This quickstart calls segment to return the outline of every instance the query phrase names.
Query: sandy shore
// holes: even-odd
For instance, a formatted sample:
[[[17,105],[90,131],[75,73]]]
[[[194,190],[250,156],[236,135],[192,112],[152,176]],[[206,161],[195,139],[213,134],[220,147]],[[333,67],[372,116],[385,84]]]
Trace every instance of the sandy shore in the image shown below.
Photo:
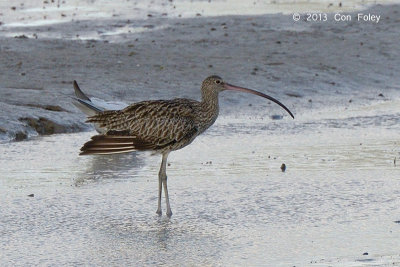
[[[22,140],[34,135],[81,131],[89,128],[84,123],[85,119],[71,103],[69,96],[73,94],[72,81],[76,80],[89,95],[108,100],[122,100],[128,102],[150,99],[181,97],[198,98],[201,81],[210,74],[219,74],[227,81],[269,93],[282,101],[300,117],[306,112],[329,107],[344,107],[367,104],[375,101],[395,99],[399,97],[400,72],[400,52],[398,41],[400,34],[400,5],[386,6],[377,5],[361,13],[380,15],[380,23],[355,20],[359,12],[351,13],[352,21],[342,22],[335,21],[332,13],[325,22],[306,22],[304,17],[296,23],[290,15],[278,15],[178,18],[174,19],[157,16],[139,20],[98,20],[76,21],[36,27],[0,27],[0,102],[0,139],[4,141],[11,140]],[[261,105],[256,114],[267,116],[283,113],[277,108],[262,109],[266,105],[262,100],[224,93],[222,115],[228,114],[240,104],[240,113],[249,113],[253,102]]]

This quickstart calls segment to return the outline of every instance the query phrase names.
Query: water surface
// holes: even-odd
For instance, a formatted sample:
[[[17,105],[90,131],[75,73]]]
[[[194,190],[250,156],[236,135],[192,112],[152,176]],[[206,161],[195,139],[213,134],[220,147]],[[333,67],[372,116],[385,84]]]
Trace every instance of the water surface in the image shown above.
[[[398,247],[400,234],[399,216],[400,170],[393,160],[399,158],[399,132],[386,129],[350,129],[321,127],[313,133],[305,130],[301,133],[282,133],[262,129],[258,123],[228,117],[220,118],[216,126],[188,147],[170,154],[168,170],[170,198],[174,215],[170,220],[164,215],[160,217],[155,214],[157,203],[157,175],[161,158],[146,153],[106,156],[78,156],[79,147],[94,133],[90,132],[39,138],[25,142],[2,144],[0,184],[0,236],[2,265],[98,265],[109,266],[153,264],[171,266],[182,264],[200,266],[223,265],[308,266],[312,264],[316,266],[335,265],[360,266],[400,263]],[[264,122],[264,125],[290,125],[291,121],[287,120]],[[287,164],[286,173],[280,170],[281,163]]]

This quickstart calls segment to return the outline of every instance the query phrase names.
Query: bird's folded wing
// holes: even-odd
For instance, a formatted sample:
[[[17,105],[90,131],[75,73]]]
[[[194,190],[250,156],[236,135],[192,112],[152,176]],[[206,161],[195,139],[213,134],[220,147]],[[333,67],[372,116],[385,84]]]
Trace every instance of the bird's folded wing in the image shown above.
[[[149,122],[141,120],[136,121],[137,125],[129,129],[121,130],[110,130],[104,135],[99,135],[93,136],[89,142],[85,143],[81,150],[81,155],[94,154],[106,154],[123,153],[138,150],[151,150],[155,151],[160,150],[179,142],[184,142],[190,139],[197,134],[198,129],[190,118],[156,118]]]
[[[86,142],[82,148],[80,155],[99,154],[112,154],[129,152],[139,150],[144,150],[153,149],[154,145],[139,139],[133,136],[113,135],[97,135],[92,137],[90,141]]]
[[[183,143],[195,136],[198,130],[194,120],[193,104],[196,102],[182,99],[171,100],[144,101],[134,104],[122,110],[110,111],[104,111],[88,118],[88,122],[96,123],[107,130],[105,135],[98,135],[94,137],[82,147],[82,154],[104,154],[121,153],[136,150],[160,150],[181,141]]]

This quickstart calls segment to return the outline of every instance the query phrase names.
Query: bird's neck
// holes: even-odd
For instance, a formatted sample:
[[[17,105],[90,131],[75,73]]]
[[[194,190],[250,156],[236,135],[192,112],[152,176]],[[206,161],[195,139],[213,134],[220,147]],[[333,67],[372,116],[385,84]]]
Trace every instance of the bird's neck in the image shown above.
[[[218,92],[208,92],[206,93],[202,92],[201,111],[202,115],[201,113],[202,120],[205,124],[207,128],[213,124],[218,116],[219,111]]]
[[[218,111],[219,107],[218,98],[218,92],[212,91],[210,92],[202,92],[202,99],[201,104],[203,111]]]

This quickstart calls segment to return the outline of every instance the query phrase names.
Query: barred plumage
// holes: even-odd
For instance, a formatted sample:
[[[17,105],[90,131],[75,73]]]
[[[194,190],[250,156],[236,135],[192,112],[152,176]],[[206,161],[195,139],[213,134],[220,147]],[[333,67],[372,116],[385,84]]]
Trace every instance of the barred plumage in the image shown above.
[[[226,83],[218,76],[210,76],[202,82],[202,102],[181,98],[169,100],[141,101],[120,110],[103,110],[93,105],[90,99],[83,94],[75,81],[74,83],[77,106],[90,115],[87,122],[94,123],[101,134],[92,137],[81,149],[81,155],[96,154],[109,154],[148,150],[161,153],[163,157],[159,174],[158,214],[161,214],[161,192],[163,186],[167,205],[167,215],[172,216],[169,202],[167,186],[166,165],[167,157],[170,152],[184,147],[192,142],[198,135],[202,133],[213,124],[218,116],[219,109],[218,98],[219,92],[226,90],[242,91],[264,97],[276,103],[282,107],[293,117],[292,113],[280,102],[269,96],[253,90],[235,86]]]

